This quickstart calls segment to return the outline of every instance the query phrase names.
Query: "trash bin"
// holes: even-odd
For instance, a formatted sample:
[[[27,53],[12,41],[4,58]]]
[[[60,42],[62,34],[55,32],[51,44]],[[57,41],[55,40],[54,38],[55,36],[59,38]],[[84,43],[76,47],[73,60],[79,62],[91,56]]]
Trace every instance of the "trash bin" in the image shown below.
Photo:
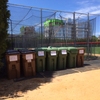
[[[57,69],[66,69],[66,65],[67,57],[67,47],[59,47],[58,50],[58,58],[57,56],[58,60],[57,63],[58,61],[57,65]]]
[[[84,62],[84,58],[85,48],[77,48],[78,50],[77,58],[76,62],[76,66],[79,67],[83,67]]]
[[[37,48],[35,49],[36,53],[36,71],[39,72],[44,72],[45,70],[45,62],[46,54],[46,50],[42,48]]]
[[[24,50],[19,50],[19,51],[21,54],[21,63],[22,67],[21,65],[21,71],[22,75],[26,77],[35,76],[36,72],[35,67],[36,69],[35,59],[36,61],[36,56],[34,51]]]
[[[76,67],[76,57],[78,52],[77,48],[73,47],[68,47],[68,51],[67,62],[67,67],[72,68]]]
[[[20,78],[20,53],[18,51],[14,50],[8,50],[6,53],[6,59],[7,67],[7,71],[8,77],[9,79]]]
[[[58,49],[55,47],[48,47],[47,50],[47,64],[46,68],[47,66],[47,71],[55,71],[57,68],[57,59]]]

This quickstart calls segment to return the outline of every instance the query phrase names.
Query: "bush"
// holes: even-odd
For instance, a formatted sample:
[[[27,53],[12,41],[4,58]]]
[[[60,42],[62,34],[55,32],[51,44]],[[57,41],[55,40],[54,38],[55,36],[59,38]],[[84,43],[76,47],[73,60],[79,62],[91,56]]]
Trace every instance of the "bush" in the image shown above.
[[[7,4],[8,0],[0,0],[0,67],[4,66],[3,65],[2,60],[3,55],[5,52],[7,48],[7,45],[6,40],[8,36],[8,32],[7,34],[8,30],[7,32],[8,26],[8,22],[10,15],[10,13],[8,9],[6,8],[8,7]]]

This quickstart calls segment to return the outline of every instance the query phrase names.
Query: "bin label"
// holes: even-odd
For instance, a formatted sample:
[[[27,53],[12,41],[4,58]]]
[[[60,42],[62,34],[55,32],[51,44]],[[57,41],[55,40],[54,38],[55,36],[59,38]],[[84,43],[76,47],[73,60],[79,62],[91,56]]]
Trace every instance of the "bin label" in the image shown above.
[[[38,56],[44,56],[44,51],[38,51]]]
[[[84,50],[79,50],[79,54],[83,54],[84,52]]]
[[[12,61],[17,61],[18,60],[17,55],[11,55],[13,56],[9,56],[9,60]]]
[[[55,56],[56,55],[56,51],[51,51],[51,56]]]
[[[62,50],[61,54],[62,53],[63,54],[67,54],[67,51],[66,50]]]
[[[33,54],[26,54],[26,60],[34,59],[33,58]]]
[[[31,62],[31,59],[28,59],[27,62]]]

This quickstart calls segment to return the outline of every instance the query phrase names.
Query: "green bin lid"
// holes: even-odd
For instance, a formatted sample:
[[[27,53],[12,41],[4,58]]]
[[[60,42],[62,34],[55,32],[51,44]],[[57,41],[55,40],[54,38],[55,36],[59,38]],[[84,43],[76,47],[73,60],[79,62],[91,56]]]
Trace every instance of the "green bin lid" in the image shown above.
[[[46,51],[48,47],[41,47],[41,49]]]
[[[66,55],[67,53],[67,47],[60,47],[59,46],[58,51],[60,51],[62,55]]]
[[[67,50],[69,48],[65,47],[58,47],[58,51],[63,50]]]
[[[41,57],[45,56],[45,50],[41,48],[36,48],[35,51],[36,51],[38,56],[43,56]]]
[[[47,51],[58,51],[58,48],[56,47],[49,47],[48,46]]]
[[[83,47],[77,47],[77,49],[84,49],[82,50],[86,49]]]
[[[68,49],[67,50],[71,53],[78,53],[78,49],[75,47],[68,47]]]
[[[57,56],[57,54],[58,48],[54,47],[48,47],[47,52],[50,52],[50,55],[53,56]]]
[[[35,48],[35,51],[46,51],[46,48],[41,48],[43,47],[39,48]]]

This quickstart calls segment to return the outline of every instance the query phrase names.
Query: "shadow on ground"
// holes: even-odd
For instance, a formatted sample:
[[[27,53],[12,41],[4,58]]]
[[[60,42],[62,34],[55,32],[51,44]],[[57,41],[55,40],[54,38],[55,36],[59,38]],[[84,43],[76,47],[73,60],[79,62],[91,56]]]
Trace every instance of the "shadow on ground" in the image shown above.
[[[0,79],[0,97],[3,97],[1,98],[5,100],[7,98],[13,98],[18,97],[16,98],[20,97],[23,97],[23,93],[27,93],[28,90],[30,90],[30,91],[35,89],[39,89],[39,85],[40,86],[44,83],[51,82],[52,81],[51,78],[47,79],[47,78],[42,77],[40,78],[29,78],[25,79],[22,81],[18,81],[17,79],[16,83],[14,80]]]
[[[94,70],[100,69],[100,60],[92,60],[90,61],[86,61],[84,62],[84,66],[83,67],[75,68],[68,69],[56,71],[54,72],[45,72],[44,75],[46,78],[55,77],[63,75],[76,73],[89,71]]]
[[[51,72],[38,73],[33,79],[33,77],[27,78],[22,77],[22,78],[19,79],[9,80],[6,78],[4,78],[0,79],[0,97],[2,97],[1,100],[8,98],[23,97],[23,93],[27,93],[28,90],[33,91],[31,90],[38,89],[39,89],[40,86],[44,84],[42,83],[47,83],[52,82],[52,78],[55,77],[64,75],[68,75],[70,74],[84,72],[94,70],[100,69],[100,60],[89,60],[91,61],[86,61],[84,62],[84,66],[79,68],[75,68],[62,70]]]

